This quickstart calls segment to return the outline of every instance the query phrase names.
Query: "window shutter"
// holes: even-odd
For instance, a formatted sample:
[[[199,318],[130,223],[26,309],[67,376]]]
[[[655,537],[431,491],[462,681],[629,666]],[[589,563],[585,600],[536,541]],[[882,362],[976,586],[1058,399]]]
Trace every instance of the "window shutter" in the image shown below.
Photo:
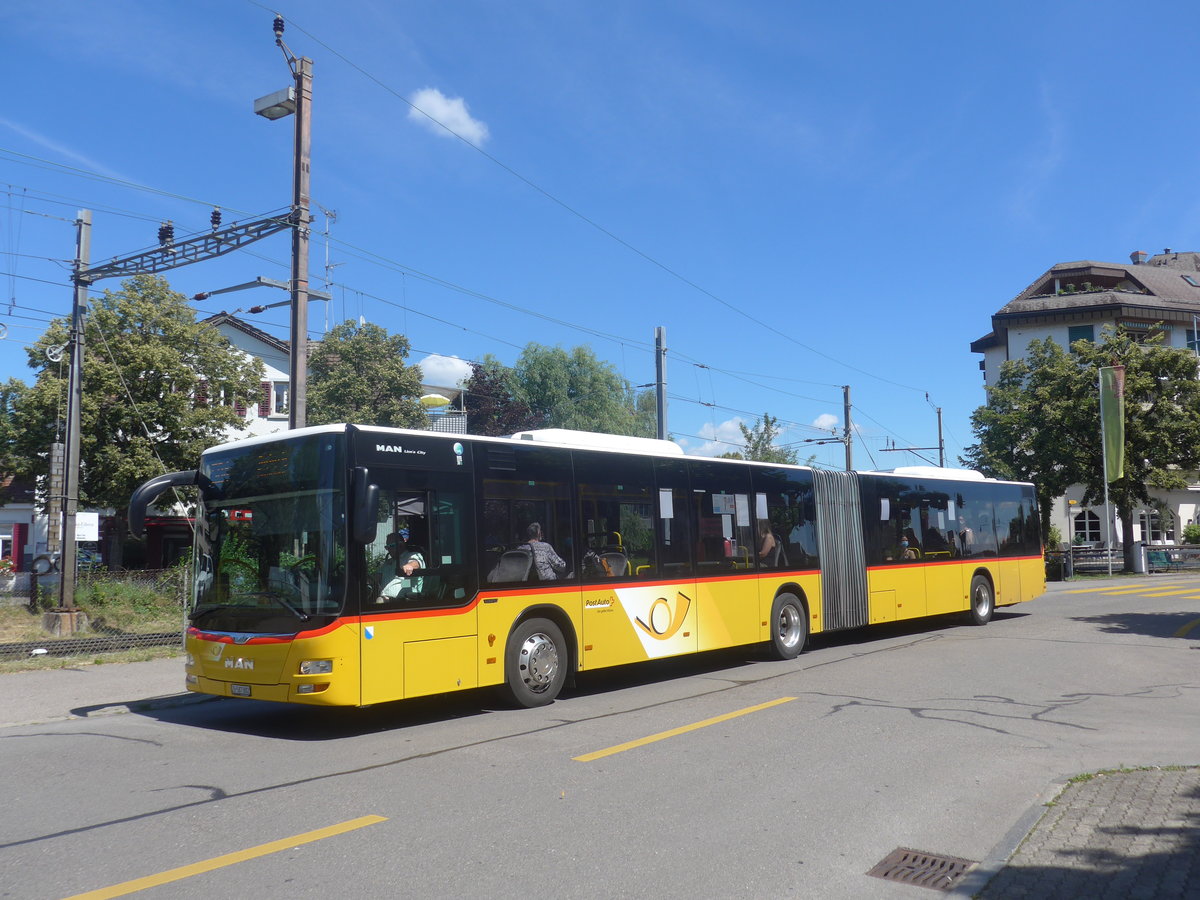
[[[235,412],[239,417],[243,418],[246,416],[247,408],[246,402],[240,398],[236,398],[234,404]]]
[[[261,388],[258,409],[258,416],[261,418],[267,418],[271,411],[272,387],[270,381],[262,381],[260,384]]]
[[[197,384],[194,394],[195,408],[203,408],[208,406],[208,381],[201,379]]]

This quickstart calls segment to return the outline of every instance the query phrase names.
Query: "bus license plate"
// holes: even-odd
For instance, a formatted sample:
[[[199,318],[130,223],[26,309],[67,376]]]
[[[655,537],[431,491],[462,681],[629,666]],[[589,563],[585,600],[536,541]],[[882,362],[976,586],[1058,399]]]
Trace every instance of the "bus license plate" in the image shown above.
[[[230,684],[230,691],[233,696],[246,697],[251,697],[251,686],[247,684]]]

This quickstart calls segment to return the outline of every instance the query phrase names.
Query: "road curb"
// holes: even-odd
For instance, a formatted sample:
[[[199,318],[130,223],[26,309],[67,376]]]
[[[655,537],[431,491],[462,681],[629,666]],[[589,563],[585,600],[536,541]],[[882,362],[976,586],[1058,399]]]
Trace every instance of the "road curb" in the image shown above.
[[[23,727],[79,719],[100,718],[108,716],[173,708],[199,704],[221,699],[220,697],[187,693],[174,695],[167,695],[124,703],[94,705],[74,708],[61,715],[55,715],[14,722],[0,722],[0,728]]]
[[[991,879],[1003,869],[1024,840],[1031,834],[1047,813],[1052,803],[1066,789],[1075,775],[1052,780],[1041,793],[1039,799],[1029,806],[979,864],[970,870],[955,887],[946,894],[951,897],[972,897],[984,889]]]

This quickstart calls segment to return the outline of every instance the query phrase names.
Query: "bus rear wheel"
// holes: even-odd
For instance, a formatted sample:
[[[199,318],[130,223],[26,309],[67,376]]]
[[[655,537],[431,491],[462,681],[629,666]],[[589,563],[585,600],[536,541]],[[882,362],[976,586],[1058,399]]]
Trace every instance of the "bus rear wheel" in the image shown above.
[[[991,620],[995,606],[993,590],[989,580],[981,575],[976,575],[972,578],[970,593],[970,604],[967,614],[967,621],[973,625],[985,625]]]
[[[567,656],[565,642],[561,630],[551,620],[534,618],[524,621],[510,634],[506,650],[505,669],[507,694],[517,706],[531,708],[546,705],[554,701],[567,679]]]
[[[808,637],[808,624],[806,610],[801,600],[793,594],[783,593],[776,597],[772,609],[771,620],[771,652],[777,659],[788,660],[796,658],[803,649]]]

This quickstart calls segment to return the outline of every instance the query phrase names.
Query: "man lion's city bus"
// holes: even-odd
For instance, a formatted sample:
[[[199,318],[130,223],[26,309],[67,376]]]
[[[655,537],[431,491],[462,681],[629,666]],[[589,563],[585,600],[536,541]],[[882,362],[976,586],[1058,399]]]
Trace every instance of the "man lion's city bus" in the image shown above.
[[[553,430],[496,438],[334,424],[230,443],[204,451],[198,470],[172,473],[147,481],[130,500],[130,528],[141,534],[148,503],[171,486],[197,485],[193,591],[186,645],[186,688],[205,694],[324,705],[365,705],[470,688],[500,686],[516,704],[533,707],[552,702],[573,673],[722,648],[762,644],[781,660],[797,657],[811,634],[955,612],[972,624],[986,625],[996,608],[1036,598],[1046,587],[1033,485],[986,479],[976,472],[917,467],[884,472],[849,472],[687,456],[671,442]]]

